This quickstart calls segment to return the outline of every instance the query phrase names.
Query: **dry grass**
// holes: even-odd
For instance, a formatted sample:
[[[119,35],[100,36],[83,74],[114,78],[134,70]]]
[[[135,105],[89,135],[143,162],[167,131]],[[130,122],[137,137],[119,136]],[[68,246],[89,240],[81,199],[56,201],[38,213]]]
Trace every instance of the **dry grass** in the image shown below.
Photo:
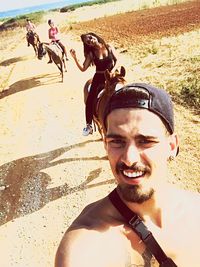
[[[197,113],[199,112],[200,104],[200,97],[199,93],[200,81],[199,63],[200,59],[200,30],[193,31],[171,37],[164,37],[158,40],[154,40],[148,44],[130,48],[129,54],[134,55],[134,64],[132,64],[131,69],[135,74],[135,79],[145,81],[167,89],[175,101],[187,107],[189,105],[190,109]],[[191,92],[190,103],[185,94],[183,94],[183,86],[188,87]],[[192,102],[192,92],[195,94]]]

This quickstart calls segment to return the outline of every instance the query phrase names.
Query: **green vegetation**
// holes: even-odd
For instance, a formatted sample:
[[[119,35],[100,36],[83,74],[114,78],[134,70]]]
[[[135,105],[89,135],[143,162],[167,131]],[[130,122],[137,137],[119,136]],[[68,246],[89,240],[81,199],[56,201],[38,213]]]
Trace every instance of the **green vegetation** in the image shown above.
[[[143,1],[139,1],[140,9],[148,9],[148,8],[161,6],[168,5],[173,5],[181,3],[186,1],[184,0],[141,0]]]
[[[36,12],[24,15],[14,17],[7,20],[4,19],[2,24],[0,26],[0,31],[12,29],[15,29],[17,27],[23,27],[25,25],[26,21],[27,17],[28,18],[33,22],[36,24],[38,24],[42,22],[43,15],[46,13],[43,11],[39,11],[41,12]]]
[[[94,1],[86,2],[74,4],[66,6],[60,9],[60,12],[64,12],[73,11],[78,8],[85,6],[91,6],[97,4],[105,4],[105,3],[118,1],[120,0],[98,0]]]
[[[135,9],[143,9],[150,8],[163,5],[169,5],[176,4],[187,1],[185,0],[142,0],[134,4],[134,0],[133,2],[133,6],[139,5],[137,6],[139,7]],[[85,6],[91,6],[97,4],[103,4],[111,2],[120,1],[118,0],[94,0],[94,1],[79,3],[66,6],[60,9],[60,12],[66,12],[73,11],[78,8]]]

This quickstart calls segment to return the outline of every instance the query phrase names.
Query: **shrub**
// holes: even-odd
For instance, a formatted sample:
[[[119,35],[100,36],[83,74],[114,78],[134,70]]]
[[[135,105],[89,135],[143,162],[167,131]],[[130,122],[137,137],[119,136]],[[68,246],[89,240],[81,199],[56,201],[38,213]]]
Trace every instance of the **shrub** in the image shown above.
[[[35,23],[38,24],[41,22],[44,14],[44,11],[38,11],[40,12],[36,12],[24,15],[14,17],[4,21],[0,26],[0,31],[12,29],[19,27],[23,27],[25,24],[25,20],[28,18]]]
[[[98,1],[93,1],[80,3],[69,5],[62,8],[60,10],[61,13],[64,12],[74,11],[75,9],[85,6],[91,6],[97,4],[105,4],[105,3],[118,1],[120,0],[96,0]]]
[[[196,76],[198,75],[194,75],[194,76],[189,78],[184,82],[183,82],[181,86],[180,95],[184,102],[198,110],[200,109],[200,82],[199,77]]]

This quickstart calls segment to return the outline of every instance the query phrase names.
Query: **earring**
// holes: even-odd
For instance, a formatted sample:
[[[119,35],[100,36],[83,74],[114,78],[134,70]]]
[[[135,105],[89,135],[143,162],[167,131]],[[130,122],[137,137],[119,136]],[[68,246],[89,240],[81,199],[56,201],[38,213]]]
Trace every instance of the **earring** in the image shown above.
[[[169,155],[168,161],[170,162],[174,160],[175,158],[175,157],[171,155],[170,157]]]

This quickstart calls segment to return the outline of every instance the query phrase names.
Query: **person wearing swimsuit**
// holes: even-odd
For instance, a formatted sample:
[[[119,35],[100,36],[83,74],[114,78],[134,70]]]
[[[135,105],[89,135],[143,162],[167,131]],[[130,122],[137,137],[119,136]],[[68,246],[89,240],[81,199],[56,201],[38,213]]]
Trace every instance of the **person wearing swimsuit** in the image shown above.
[[[64,53],[67,61],[68,61],[67,53],[66,48],[62,42],[61,41],[59,35],[59,31],[58,27],[54,24],[53,20],[49,19],[48,22],[48,24],[50,27],[48,31],[48,35],[50,40],[51,40],[52,43],[55,42],[60,46]],[[53,62],[50,55],[49,56],[49,62],[47,63],[51,63]]]
[[[89,32],[91,33],[83,34],[81,35],[81,39],[83,43],[85,60],[84,59],[83,65],[80,64],[76,56],[76,53],[74,49],[71,49],[70,52],[75,61],[78,68],[83,72],[87,70],[89,66],[94,65],[96,66],[96,71],[93,77],[91,86],[89,94],[86,103],[86,108],[85,112],[86,116],[86,126],[83,130],[83,135],[86,136],[93,133],[92,122],[94,107],[95,100],[100,92],[104,86],[105,82],[104,72],[107,68],[110,72],[115,65],[117,60],[116,56],[114,54],[113,48],[108,44],[106,44],[104,40],[95,33]]]

